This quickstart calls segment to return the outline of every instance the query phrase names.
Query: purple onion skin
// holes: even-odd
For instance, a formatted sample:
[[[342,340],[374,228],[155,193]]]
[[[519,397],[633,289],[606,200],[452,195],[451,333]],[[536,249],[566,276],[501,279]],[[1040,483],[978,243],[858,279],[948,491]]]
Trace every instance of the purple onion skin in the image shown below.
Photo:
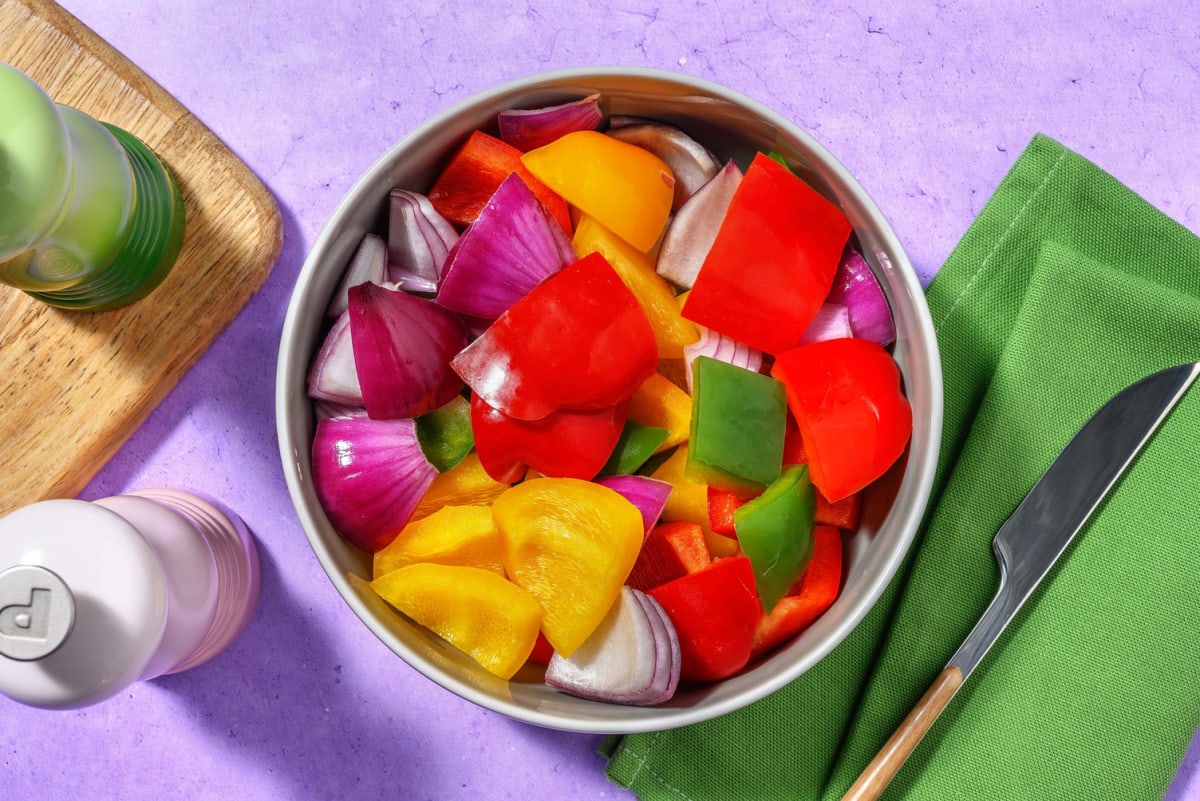
[[[550,143],[567,133],[582,130],[597,130],[604,120],[599,105],[600,94],[594,94],[576,101],[535,109],[504,110],[496,116],[501,140],[524,152],[529,151]]]
[[[450,367],[450,360],[468,344],[466,328],[457,316],[429,300],[368,283],[352,287],[349,293],[350,329],[356,367],[366,409],[372,418],[387,419],[415,417],[444,405],[462,389],[463,383]]]
[[[855,337],[872,341],[885,346],[896,340],[894,322],[886,298],[876,278],[863,257],[855,251],[848,250],[837,270],[827,302],[847,306],[849,314],[850,325]]]
[[[439,304],[468,317],[493,321],[544,280],[577,259],[569,240],[521,178],[514,173],[504,180],[473,222],[450,250],[445,263],[437,298]]]
[[[598,483],[616,491],[632,503],[642,515],[646,534],[650,531],[661,515],[672,488],[671,483],[644,476],[634,475],[617,475],[604,477],[597,479]]]
[[[421,451],[413,419],[375,420],[365,416],[320,419],[317,423],[312,450],[313,486],[332,527],[350,544],[372,553],[387,545],[406,524],[437,473]]]

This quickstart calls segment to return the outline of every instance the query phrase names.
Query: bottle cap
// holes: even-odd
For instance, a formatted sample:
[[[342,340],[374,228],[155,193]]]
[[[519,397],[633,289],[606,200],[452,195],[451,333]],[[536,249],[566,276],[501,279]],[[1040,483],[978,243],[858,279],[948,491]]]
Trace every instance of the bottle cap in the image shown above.
[[[69,161],[62,156],[70,149],[68,133],[55,105],[43,90],[23,73],[9,65],[0,62],[0,107],[6,111],[0,118],[0,166],[0,196],[5,197],[4,212],[0,221],[0,262],[8,259],[29,248],[53,228],[67,199],[70,188]]]
[[[0,692],[22,703],[47,708],[77,708],[106,699],[140,678],[158,651],[167,621],[167,590],[163,563],[135,526],[111,510],[80,500],[49,500],[27,506],[0,519]]]
[[[72,630],[75,614],[74,598],[69,588],[55,573],[42,567],[30,565],[19,565],[0,572],[0,656],[19,661],[34,661],[47,657],[60,647]]]

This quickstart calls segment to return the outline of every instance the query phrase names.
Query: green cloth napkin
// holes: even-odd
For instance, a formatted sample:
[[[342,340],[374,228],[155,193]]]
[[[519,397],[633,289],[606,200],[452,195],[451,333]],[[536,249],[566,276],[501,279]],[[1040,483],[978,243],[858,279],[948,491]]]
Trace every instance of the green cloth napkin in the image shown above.
[[[998,579],[990,539],[1066,442],[1097,408],[1126,385],[1164,367],[1200,359],[1200,241],[1097,167],[1047,137],[1033,139],[931,284],[927,296],[941,347],[945,384],[945,427],[933,506],[909,560],[876,608],[842,645],[798,681],[744,710],[693,727],[608,740],[609,778],[646,799],[838,799],[951,656],[990,600]],[[884,797],[949,801],[956,799],[1161,799],[1200,718],[1200,390],[1192,389],[1183,400],[928,734]]]

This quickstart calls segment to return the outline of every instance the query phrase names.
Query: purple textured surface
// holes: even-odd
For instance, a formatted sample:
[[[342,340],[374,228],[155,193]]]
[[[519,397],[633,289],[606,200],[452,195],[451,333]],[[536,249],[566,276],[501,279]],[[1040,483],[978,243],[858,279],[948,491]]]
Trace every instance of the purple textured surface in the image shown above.
[[[308,249],[344,191],[388,148],[429,115],[497,82],[549,69],[605,64],[664,68],[702,77],[741,91],[797,121],[841,159],[888,215],[924,281],[931,277],[1033,134],[1043,131],[1096,162],[1186,227],[1199,231],[1200,36],[1192,0],[1107,4],[1068,0],[1025,7],[993,2],[865,4],[690,0],[675,2],[378,2],[166,0],[63,0],[63,4],[180,100],[258,174],[280,202],[286,237],[282,256],[262,291],[83,494],[88,499],[156,485],[189,489],[219,498],[243,517],[259,538],[264,570],[261,605],[244,637],[208,664],[187,673],[138,684],[105,704],[76,712],[42,713],[0,698],[0,799],[335,798],[455,799],[631,798],[605,779],[598,738],[540,730],[474,707],[419,676],[366,631],[329,585],[292,512],[279,467],[273,411],[275,357],[289,293]]]
[[[1163,801],[1200,801],[1200,729],[1197,730],[1165,795]]]

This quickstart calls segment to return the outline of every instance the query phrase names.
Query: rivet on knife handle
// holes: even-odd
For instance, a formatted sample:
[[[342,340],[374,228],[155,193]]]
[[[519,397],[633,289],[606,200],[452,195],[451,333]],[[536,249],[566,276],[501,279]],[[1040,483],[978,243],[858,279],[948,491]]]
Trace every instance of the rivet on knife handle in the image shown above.
[[[842,801],[867,801],[880,795],[963,683],[1114,484],[1200,373],[1200,363],[1190,363],[1162,370],[1127,387],[1102,406],[1072,438],[999,531],[992,544],[1000,570],[1000,582],[995,597],[936,680],[844,796]]]

